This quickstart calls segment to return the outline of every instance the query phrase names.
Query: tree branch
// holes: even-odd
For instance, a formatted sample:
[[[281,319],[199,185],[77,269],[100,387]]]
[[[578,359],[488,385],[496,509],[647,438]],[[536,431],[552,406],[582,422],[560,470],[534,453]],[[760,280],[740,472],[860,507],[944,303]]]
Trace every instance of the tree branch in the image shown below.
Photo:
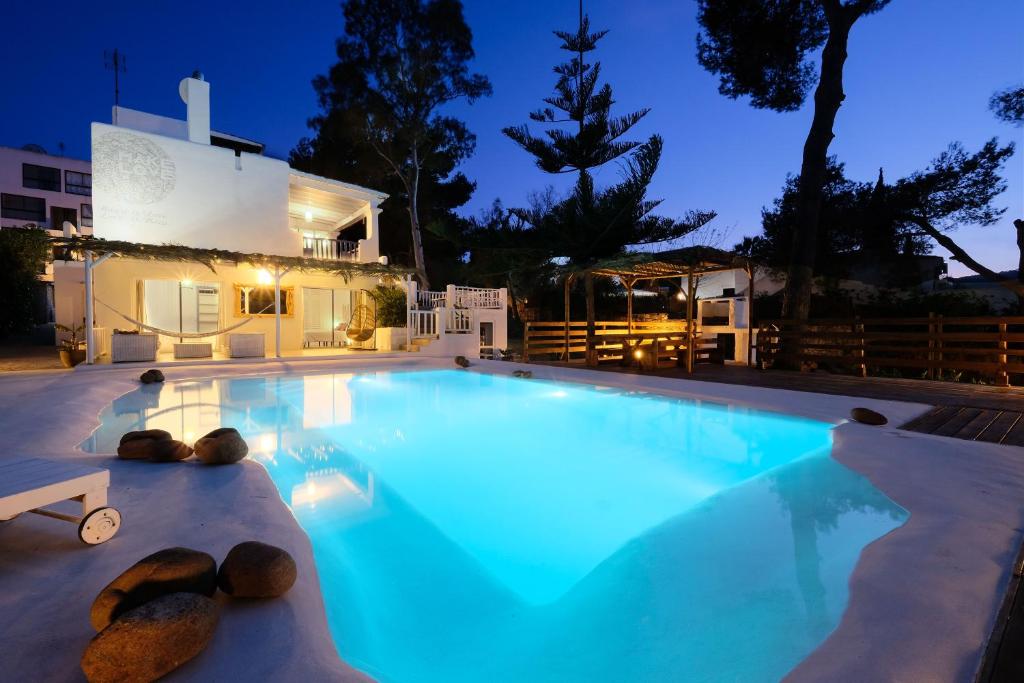
[[[1024,294],[1024,284],[1008,278],[990,269],[978,262],[948,236],[937,229],[926,219],[911,215],[904,215],[902,218],[920,227],[924,232],[952,254],[952,259],[961,263],[976,273],[990,279],[994,282],[1019,294]]]

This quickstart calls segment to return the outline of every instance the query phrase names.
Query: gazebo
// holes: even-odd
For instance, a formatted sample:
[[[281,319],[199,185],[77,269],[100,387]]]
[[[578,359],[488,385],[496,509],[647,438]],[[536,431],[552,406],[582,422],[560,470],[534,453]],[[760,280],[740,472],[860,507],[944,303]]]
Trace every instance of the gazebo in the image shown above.
[[[752,304],[754,292],[754,264],[747,258],[732,252],[704,246],[695,246],[647,254],[630,254],[596,263],[583,272],[591,276],[614,278],[620,281],[627,291],[626,334],[597,335],[592,301],[588,300],[588,315],[586,337],[587,365],[597,365],[596,349],[598,342],[622,343],[623,353],[633,346],[639,351],[639,344],[653,340],[657,354],[657,333],[645,332],[634,333],[633,308],[633,290],[638,282],[685,278],[687,283],[685,325],[681,339],[673,340],[686,349],[684,364],[689,373],[693,370],[696,332],[694,322],[697,313],[695,305],[696,278],[706,274],[741,269],[746,273],[748,280],[748,296]],[[569,324],[570,317],[568,291],[572,281],[573,274],[566,278],[565,317],[565,349],[569,350]],[[747,305],[747,325],[750,330],[752,321],[752,305]],[[748,343],[747,362],[751,362],[752,349]],[[592,297],[592,292],[588,292],[588,299]]]

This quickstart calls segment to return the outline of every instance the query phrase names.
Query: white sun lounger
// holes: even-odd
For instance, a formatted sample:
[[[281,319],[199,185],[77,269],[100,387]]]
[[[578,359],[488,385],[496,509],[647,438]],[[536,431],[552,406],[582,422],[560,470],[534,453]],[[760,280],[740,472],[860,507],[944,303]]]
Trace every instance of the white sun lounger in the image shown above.
[[[0,462],[0,520],[8,520],[26,511],[78,524],[78,535],[83,542],[92,545],[102,543],[110,539],[120,527],[120,513],[114,508],[106,507],[110,471],[74,463],[27,457],[1,457]],[[81,501],[83,516],[79,517],[47,509],[45,507],[64,500]]]

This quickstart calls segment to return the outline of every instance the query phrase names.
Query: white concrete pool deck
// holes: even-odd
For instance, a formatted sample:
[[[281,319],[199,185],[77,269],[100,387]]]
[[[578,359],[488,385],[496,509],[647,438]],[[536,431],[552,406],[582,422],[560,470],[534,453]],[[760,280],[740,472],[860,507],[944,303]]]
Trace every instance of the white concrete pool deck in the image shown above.
[[[339,660],[329,634],[309,542],[260,465],[247,461],[236,467],[209,468],[192,463],[157,465],[82,453],[75,446],[97,426],[99,411],[117,397],[136,388],[140,367],[106,368],[71,372],[0,375],[0,429],[6,454],[75,459],[111,470],[110,503],[124,515],[123,529],[108,544],[90,548],[79,544],[73,525],[29,514],[0,525],[0,678],[14,680],[83,681],[77,661],[93,633],[87,616],[94,596],[112,578],[146,554],[175,544],[206,551],[220,561],[235,543],[256,538],[287,548],[298,561],[300,580],[283,599],[243,603],[224,600],[215,640],[205,652],[167,678],[176,681],[224,680],[355,681],[366,679]],[[858,404],[887,414],[891,425],[880,429],[846,422],[835,429],[834,458],[860,472],[912,514],[908,523],[867,547],[851,579],[851,603],[834,633],[787,677],[793,681],[970,681],[977,669],[1009,579],[1024,524],[1024,450],[900,431],[893,427],[927,409],[923,405],[573,369],[479,361],[472,370],[508,373],[520,368],[531,370],[535,378],[565,379],[725,402],[837,422]],[[164,367],[168,381],[201,377],[379,367],[450,367],[449,361],[403,356],[399,358],[356,357],[342,361],[296,360]]]

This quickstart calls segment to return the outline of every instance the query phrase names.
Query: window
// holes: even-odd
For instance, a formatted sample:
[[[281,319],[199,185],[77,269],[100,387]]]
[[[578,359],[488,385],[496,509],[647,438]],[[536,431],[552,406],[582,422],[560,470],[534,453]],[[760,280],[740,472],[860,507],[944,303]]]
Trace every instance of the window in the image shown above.
[[[59,192],[61,189],[60,169],[56,168],[35,165],[26,163],[22,165],[23,167],[23,187],[28,188]]]
[[[241,285],[235,284],[235,317],[245,317],[249,316],[262,317],[271,317],[275,316],[274,305],[274,286],[261,286]],[[286,317],[294,317],[294,287],[281,287],[281,316]]]
[[[91,173],[83,173],[65,170],[65,192],[71,194],[91,196],[92,180]]]
[[[4,193],[0,197],[0,215],[4,218],[38,222],[46,222],[46,204],[45,199]]]
[[[81,211],[80,215],[81,221],[80,227],[93,227],[93,222],[92,205],[83,203],[81,206]]]

